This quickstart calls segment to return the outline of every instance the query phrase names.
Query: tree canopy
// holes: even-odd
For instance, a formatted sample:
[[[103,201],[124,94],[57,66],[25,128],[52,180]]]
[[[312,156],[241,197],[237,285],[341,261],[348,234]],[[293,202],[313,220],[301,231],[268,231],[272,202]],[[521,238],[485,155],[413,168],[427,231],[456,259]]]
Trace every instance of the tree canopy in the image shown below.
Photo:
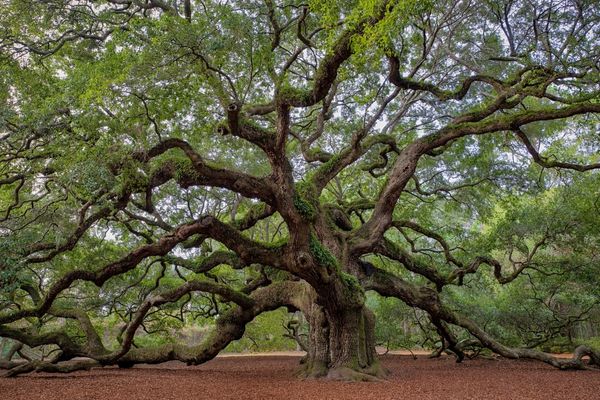
[[[52,346],[52,357],[21,364],[5,361],[11,375],[37,370],[62,371],[116,364],[121,366],[179,360],[195,365],[211,359],[244,333],[245,325],[261,314],[282,307],[303,313],[309,325],[304,376],[365,380],[384,375],[375,355],[375,320],[365,295],[369,292],[392,298],[427,315],[443,345],[462,361],[467,341],[506,357],[536,359],[566,370],[600,365],[600,354],[589,346],[578,346],[573,359],[563,360],[535,348],[564,325],[599,313],[600,163],[600,2],[593,0],[416,1],[412,0],[275,1],[151,0],[1,0],[0,44],[0,336],[31,347]],[[152,343],[151,334],[196,323],[200,317],[214,325],[197,343]],[[549,302],[571,304],[563,314],[548,306],[547,322],[538,326],[524,317],[512,344],[501,332],[531,310]],[[480,315],[505,309],[489,324]]]

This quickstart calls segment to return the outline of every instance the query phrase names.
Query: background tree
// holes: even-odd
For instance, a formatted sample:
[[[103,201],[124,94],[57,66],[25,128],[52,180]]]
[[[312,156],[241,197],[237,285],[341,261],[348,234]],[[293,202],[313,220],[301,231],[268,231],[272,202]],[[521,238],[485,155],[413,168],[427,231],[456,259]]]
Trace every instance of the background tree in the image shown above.
[[[576,314],[583,318],[598,309],[597,250],[597,180],[600,38],[598,1],[421,2],[409,0],[367,1],[169,1],[165,0],[49,1],[7,0],[1,18],[2,90],[0,191],[2,248],[0,336],[31,346],[55,346],[50,358],[11,366],[10,375],[34,370],[67,371],[99,365],[149,363],[178,360],[193,364],[205,362],[243,334],[246,324],[262,313],[282,307],[301,311],[310,325],[303,375],[367,380],[384,374],[376,359],[373,313],[364,305],[367,290],[395,298],[426,313],[445,346],[462,360],[464,353],[456,332],[465,331],[480,345],[506,357],[537,359],[561,368],[586,368],[583,356],[600,365],[599,353],[581,345],[572,360],[561,360],[532,348],[508,347],[470,318],[483,304],[465,304],[468,289],[482,282],[513,283],[532,291],[547,285],[541,302],[556,302],[556,296],[582,295]],[[198,318],[215,319],[214,329],[194,345],[149,343],[139,332],[155,333],[170,328],[180,329]],[[98,330],[109,319],[117,330],[110,339]],[[526,339],[534,348],[543,337],[544,331]],[[81,355],[88,361],[64,362]]]

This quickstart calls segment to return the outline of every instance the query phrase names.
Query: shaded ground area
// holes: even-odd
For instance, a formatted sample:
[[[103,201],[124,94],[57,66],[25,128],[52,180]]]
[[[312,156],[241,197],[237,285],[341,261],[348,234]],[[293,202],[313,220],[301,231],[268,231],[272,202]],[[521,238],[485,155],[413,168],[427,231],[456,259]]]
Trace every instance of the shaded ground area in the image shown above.
[[[416,361],[411,356],[387,355],[382,357],[382,362],[392,372],[387,382],[377,383],[350,383],[301,380],[294,377],[299,358],[292,356],[267,356],[221,357],[201,366],[189,367],[175,361],[157,366],[143,366],[127,370],[115,368],[107,368],[64,375],[41,373],[9,379],[0,377],[0,399],[23,400],[59,400],[158,399],[164,400],[233,399],[428,399],[600,399],[600,373],[593,371],[560,371],[537,362],[500,360],[477,360],[456,364],[451,356],[433,360],[420,355]]]

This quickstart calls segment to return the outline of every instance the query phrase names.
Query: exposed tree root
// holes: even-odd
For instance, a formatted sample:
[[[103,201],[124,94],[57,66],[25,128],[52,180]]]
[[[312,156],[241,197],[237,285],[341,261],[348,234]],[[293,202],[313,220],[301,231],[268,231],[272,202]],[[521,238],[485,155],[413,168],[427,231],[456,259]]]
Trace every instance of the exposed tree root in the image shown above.
[[[325,377],[328,373],[328,369],[327,365],[323,362],[311,361],[313,362],[304,363],[301,367],[296,374],[296,376],[302,379],[316,379]]]
[[[380,379],[385,379],[390,373],[390,371],[384,367],[383,366],[379,361],[380,360],[376,360],[368,367],[363,369],[362,372]]]
[[[383,381],[383,379],[377,376],[364,372],[357,371],[350,368],[344,367],[337,367],[329,370],[325,378],[327,379],[340,381],[363,382],[376,382]]]
[[[379,361],[375,360],[370,366],[356,370],[348,367],[338,367],[330,368],[323,363],[314,363],[308,367],[305,363],[295,376],[304,379],[320,379],[346,381],[382,381],[389,375],[389,371],[383,367]]]

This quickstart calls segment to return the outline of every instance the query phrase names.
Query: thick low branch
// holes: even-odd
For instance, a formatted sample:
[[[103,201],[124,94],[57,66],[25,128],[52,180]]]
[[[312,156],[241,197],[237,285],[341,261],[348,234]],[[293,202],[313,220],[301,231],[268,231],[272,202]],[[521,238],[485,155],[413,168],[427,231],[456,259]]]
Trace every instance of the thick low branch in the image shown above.
[[[15,377],[15,376],[31,372],[69,373],[81,370],[89,370],[92,368],[101,366],[101,364],[94,360],[81,360],[55,363],[44,361],[35,360],[30,362],[19,364],[8,371],[4,376],[7,377]]]
[[[49,331],[40,333],[28,328],[15,328],[4,325],[0,325],[0,336],[13,339],[30,347],[35,347],[52,344],[60,347],[64,353],[68,354],[71,357],[86,356],[90,353],[85,347],[77,343],[63,331]]]
[[[178,300],[185,295],[192,292],[198,291],[216,294],[239,305],[241,309],[249,309],[253,307],[255,303],[252,298],[225,285],[208,281],[194,280],[189,281],[175,289],[158,295],[152,296],[142,303],[126,328],[124,337],[122,341],[120,349],[108,354],[101,356],[99,355],[94,358],[104,364],[112,364],[128,352],[133,344],[133,339],[136,332],[139,327],[143,322],[149,310],[153,307],[158,307],[163,304],[173,302]]]
[[[209,282],[191,281],[176,289],[148,300],[142,307],[144,309],[167,302],[175,301],[191,290],[215,290],[226,296],[230,296],[240,304],[220,316],[213,331],[207,335],[199,345],[191,346],[172,344],[162,346],[145,348],[129,348],[127,352],[118,351],[109,355],[88,353],[83,349],[77,352],[69,352],[67,359],[76,356],[91,357],[92,360],[61,362],[43,362],[37,361],[15,366],[7,375],[13,376],[34,371],[61,372],[68,372],[102,365],[117,364],[122,367],[129,367],[139,363],[148,363],[155,364],[176,359],[191,364],[198,364],[211,360],[232,341],[242,337],[246,324],[262,313],[286,306],[305,311],[308,307],[306,293],[312,289],[303,281],[287,281],[277,282],[265,287],[257,288],[248,296],[231,290],[225,286]],[[44,344],[57,344],[62,348],[65,343],[53,339],[54,334],[35,335],[27,334],[18,329],[0,326],[0,335],[9,337],[18,336],[31,346],[38,346]]]
[[[544,362],[562,370],[587,369],[588,367],[583,361],[583,357],[588,356],[591,360],[590,365],[600,366],[600,352],[595,350],[588,346],[580,346],[576,348],[571,359],[562,359],[547,353],[531,349],[513,348],[503,345],[482,329],[473,321],[465,317],[444,309],[441,318],[450,323],[462,327],[474,336],[486,347],[498,354],[504,357],[514,359],[530,359]]]
[[[427,312],[434,319],[442,321],[464,328],[479,340],[483,346],[505,357],[513,359],[531,359],[544,362],[560,369],[584,369],[588,368],[581,359],[586,356],[590,357],[591,361],[590,365],[600,366],[600,352],[586,346],[581,346],[576,349],[572,359],[561,359],[547,353],[531,349],[513,348],[503,345],[482,329],[473,321],[451,310],[443,305],[437,293],[431,289],[423,287],[417,287],[388,272],[375,268],[371,275],[360,277],[366,290],[374,290],[385,297],[396,297],[411,306],[419,308]]]

